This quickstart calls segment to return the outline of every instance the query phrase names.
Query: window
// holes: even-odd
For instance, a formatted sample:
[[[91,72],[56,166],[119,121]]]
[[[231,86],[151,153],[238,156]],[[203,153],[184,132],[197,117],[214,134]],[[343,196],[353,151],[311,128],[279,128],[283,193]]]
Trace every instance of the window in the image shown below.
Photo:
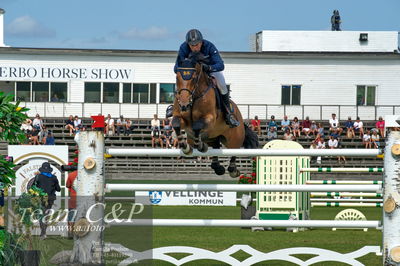
[[[284,105],[300,105],[301,97],[300,98],[301,92],[301,85],[282,85],[281,96],[281,104]]]
[[[133,98],[133,103],[148,103],[149,89],[149,84],[132,84],[133,94],[132,92]]]
[[[173,83],[161,83],[160,86],[160,100],[159,102],[163,104],[164,103],[173,103],[174,99],[175,84]]]
[[[50,84],[50,88],[51,102],[66,102],[67,100],[67,83],[55,82],[51,83]]]
[[[357,100],[356,104],[359,105],[364,105],[371,106],[375,105],[376,91],[376,86],[362,85],[357,85]]]
[[[103,103],[119,103],[119,83],[103,83]]]
[[[97,82],[85,82],[85,102],[88,103],[100,103],[101,97],[101,83]]]
[[[30,94],[30,82],[17,82],[16,89],[16,100],[21,101],[27,101],[27,102],[31,101]]]
[[[126,103],[132,103],[132,84],[130,83],[124,83],[123,86],[123,101],[121,102]]]
[[[48,102],[49,100],[49,82],[32,82],[32,98],[34,102]]]
[[[10,94],[15,95],[15,82],[7,81],[0,81],[0,91],[3,92],[5,93],[3,94]]]

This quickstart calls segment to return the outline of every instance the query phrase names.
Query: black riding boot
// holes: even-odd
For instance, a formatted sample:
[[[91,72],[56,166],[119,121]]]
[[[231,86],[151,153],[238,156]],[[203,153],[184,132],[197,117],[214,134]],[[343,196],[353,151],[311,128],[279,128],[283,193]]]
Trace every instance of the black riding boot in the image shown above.
[[[222,96],[223,101],[225,106],[225,119],[227,124],[232,128],[239,126],[240,124],[235,118],[232,112],[231,111],[229,92],[227,94],[223,95]]]

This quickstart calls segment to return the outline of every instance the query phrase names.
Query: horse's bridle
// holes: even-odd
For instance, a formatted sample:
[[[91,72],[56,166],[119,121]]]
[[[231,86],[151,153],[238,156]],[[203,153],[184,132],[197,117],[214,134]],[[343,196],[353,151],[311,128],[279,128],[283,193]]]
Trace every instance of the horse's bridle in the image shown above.
[[[212,82],[210,82],[206,90],[203,91],[200,95],[196,97],[195,94],[197,90],[199,87],[199,83],[201,74],[203,74],[203,68],[201,68],[200,74],[196,76],[195,81],[194,89],[192,90],[191,90],[187,88],[182,88],[176,91],[176,94],[179,95],[183,92],[181,91],[187,91],[189,94],[189,102],[188,106],[191,108],[192,107],[195,100],[201,98],[209,91],[212,86]],[[195,72],[196,70],[196,68],[177,68],[180,70],[185,71]],[[178,99],[177,97],[179,106],[182,108],[182,107],[179,101],[179,97]]]

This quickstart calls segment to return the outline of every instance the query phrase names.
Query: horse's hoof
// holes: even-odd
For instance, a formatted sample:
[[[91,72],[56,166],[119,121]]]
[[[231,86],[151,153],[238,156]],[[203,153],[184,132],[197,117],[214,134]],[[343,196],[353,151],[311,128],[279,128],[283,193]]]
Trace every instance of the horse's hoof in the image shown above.
[[[187,143],[186,147],[185,147],[181,149],[184,154],[187,155],[191,155],[193,151],[192,147],[188,144]]]
[[[234,170],[236,171],[229,172],[229,174],[232,178],[236,178],[236,177],[240,176],[240,170]]]
[[[208,145],[206,143],[202,142],[202,143],[198,149],[200,153],[201,152],[204,153],[208,151]]]
[[[223,166],[219,165],[218,167],[213,168],[215,173],[215,174],[220,175],[224,175],[225,173],[225,168]]]

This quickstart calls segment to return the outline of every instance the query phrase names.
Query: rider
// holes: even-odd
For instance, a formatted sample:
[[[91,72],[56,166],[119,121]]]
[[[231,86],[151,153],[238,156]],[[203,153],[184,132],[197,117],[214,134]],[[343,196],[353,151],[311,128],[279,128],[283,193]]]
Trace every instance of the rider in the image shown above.
[[[205,65],[205,69],[210,75],[216,79],[217,85],[221,93],[225,108],[223,108],[225,112],[226,122],[230,127],[236,127],[240,124],[235,118],[231,111],[229,97],[230,99],[229,92],[227,88],[223,74],[224,67],[224,63],[217,49],[214,44],[209,41],[204,39],[200,31],[196,29],[191,29],[186,35],[186,40],[180,47],[174,69],[175,73],[177,73],[178,63],[188,58],[191,52],[200,52],[209,59],[209,64]]]

